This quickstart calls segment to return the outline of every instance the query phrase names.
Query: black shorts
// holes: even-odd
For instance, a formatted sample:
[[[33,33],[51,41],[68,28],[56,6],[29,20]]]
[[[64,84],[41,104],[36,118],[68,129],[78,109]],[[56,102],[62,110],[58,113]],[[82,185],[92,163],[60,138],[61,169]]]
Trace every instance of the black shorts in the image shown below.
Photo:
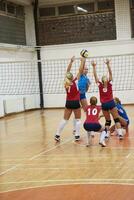
[[[79,100],[73,101],[68,101],[67,99],[65,107],[68,109],[77,109],[81,107],[80,104]]]
[[[84,125],[83,125],[85,130],[88,131],[93,131],[97,132],[103,127],[98,123],[84,123]]]

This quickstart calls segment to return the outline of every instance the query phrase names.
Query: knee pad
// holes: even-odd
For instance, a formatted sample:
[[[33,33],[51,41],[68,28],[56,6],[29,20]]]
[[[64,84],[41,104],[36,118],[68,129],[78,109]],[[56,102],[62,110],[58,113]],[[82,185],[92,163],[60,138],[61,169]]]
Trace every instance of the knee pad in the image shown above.
[[[119,123],[120,122],[119,118],[118,118],[114,119],[115,124],[116,123]]]
[[[110,126],[111,124],[111,120],[106,120],[105,126]]]

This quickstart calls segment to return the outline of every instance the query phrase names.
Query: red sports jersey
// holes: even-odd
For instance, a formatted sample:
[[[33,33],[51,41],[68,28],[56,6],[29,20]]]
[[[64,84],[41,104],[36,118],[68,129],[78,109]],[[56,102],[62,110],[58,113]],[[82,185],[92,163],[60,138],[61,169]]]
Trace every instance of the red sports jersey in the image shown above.
[[[101,110],[101,106],[97,106],[89,105],[86,109],[86,118],[85,123],[99,123],[99,114]]]
[[[104,88],[104,86],[102,82],[99,82],[98,84],[100,96],[100,101],[101,103],[105,103],[110,101],[113,100],[113,94],[112,87],[112,83],[113,82],[109,81],[108,82],[107,88]]]
[[[78,89],[77,82],[77,78],[75,78],[72,82],[72,83],[66,90],[67,95],[66,100],[71,101],[80,100],[80,93]]]

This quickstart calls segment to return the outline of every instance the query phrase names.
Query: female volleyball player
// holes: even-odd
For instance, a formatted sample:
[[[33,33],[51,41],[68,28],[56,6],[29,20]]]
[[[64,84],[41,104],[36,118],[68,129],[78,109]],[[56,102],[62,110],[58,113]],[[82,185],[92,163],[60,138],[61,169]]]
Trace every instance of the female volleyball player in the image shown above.
[[[99,144],[103,147],[107,146],[106,145],[105,142],[105,138],[106,132],[99,122],[99,114],[101,110],[101,106],[98,106],[97,103],[97,98],[93,96],[93,97],[90,98],[90,105],[88,105],[85,109],[86,115],[86,119],[83,125],[85,130],[87,131],[88,140],[87,141],[87,145],[88,147],[90,143],[90,139],[91,133],[92,131],[97,132],[101,132]]]
[[[127,131],[129,123],[129,119],[127,114],[121,103],[120,99],[116,97],[114,99],[116,106],[119,116],[120,124],[121,122],[121,127]],[[115,130],[115,126],[114,125],[110,128],[110,132],[113,133]]]
[[[83,67],[85,62],[85,58],[82,57],[80,63],[81,61],[78,74],[74,78],[73,75],[70,71],[73,63],[75,59],[75,57],[72,57],[66,71],[65,82],[65,88],[67,96],[66,97],[66,101],[64,113],[64,118],[61,122],[57,130],[55,135],[55,139],[56,141],[60,141],[60,136],[61,132],[65,126],[69,119],[73,111],[74,113],[74,114],[76,122],[76,126],[75,139],[76,141],[80,139],[80,128],[81,122],[80,120],[81,116],[80,99],[80,93],[78,89],[78,81],[80,77],[81,73],[82,75]]]
[[[123,139],[123,136],[120,122],[119,117],[118,111],[117,111],[115,103],[113,98],[112,81],[112,71],[110,65],[110,61],[107,59],[105,63],[107,66],[108,71],[109,75],[109,77],[105,76],[102,76],[101,82],[98,78],[96,70],[96,62],[92,61],[93,71],[94,77],[99,89],[100,99],[100,100],[102,107],[102,111],[106,120],[105,126],[108,132],[111,122],[110,114],[112,114],[115,124],[119,138],[119,139]]]
[[[88,68],[85,64],[84,62],[83,70],[82,75],[81,73],[80,78],[78,82],[78,85],[80,93],[80,101],[83,108],[84,110],[86,106],[87,108],[88,102],[87,104],[86,93],[87,92],[91,83],[91,82],[88,76],[87,77],[88,72]]]
[[[78,86],[80,93],[80,102],[83,109],[85,109],[87,106],[88,105],[86,97],[86,93],[88,90],[91,83],[91,82],[88,76],[87,77],[88,72],[88,68],[85,64],[85,61],[83,64],[83,69],[82,74],[81,74],[79,79],[78,82]],[[73,132],[75,135],[76,127],[76,121],[74,118],[73,124],[74,128],[73,126]]]

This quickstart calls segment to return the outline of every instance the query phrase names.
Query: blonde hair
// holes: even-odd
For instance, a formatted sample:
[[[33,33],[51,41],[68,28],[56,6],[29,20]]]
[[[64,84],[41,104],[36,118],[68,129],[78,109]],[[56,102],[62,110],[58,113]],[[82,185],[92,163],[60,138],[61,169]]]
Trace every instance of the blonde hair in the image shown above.
[[[115,103],[120,104],[121,104],[121,102],[119,98],[115,97],[114,99]]]
[[[103,83],[107,81],[108,80],[106,75],[103,75],[101,80]]]
[[[64,87],[67,88],[71,85],[73,78],[73,74],[71,72],[67,72],[64,80]]]

